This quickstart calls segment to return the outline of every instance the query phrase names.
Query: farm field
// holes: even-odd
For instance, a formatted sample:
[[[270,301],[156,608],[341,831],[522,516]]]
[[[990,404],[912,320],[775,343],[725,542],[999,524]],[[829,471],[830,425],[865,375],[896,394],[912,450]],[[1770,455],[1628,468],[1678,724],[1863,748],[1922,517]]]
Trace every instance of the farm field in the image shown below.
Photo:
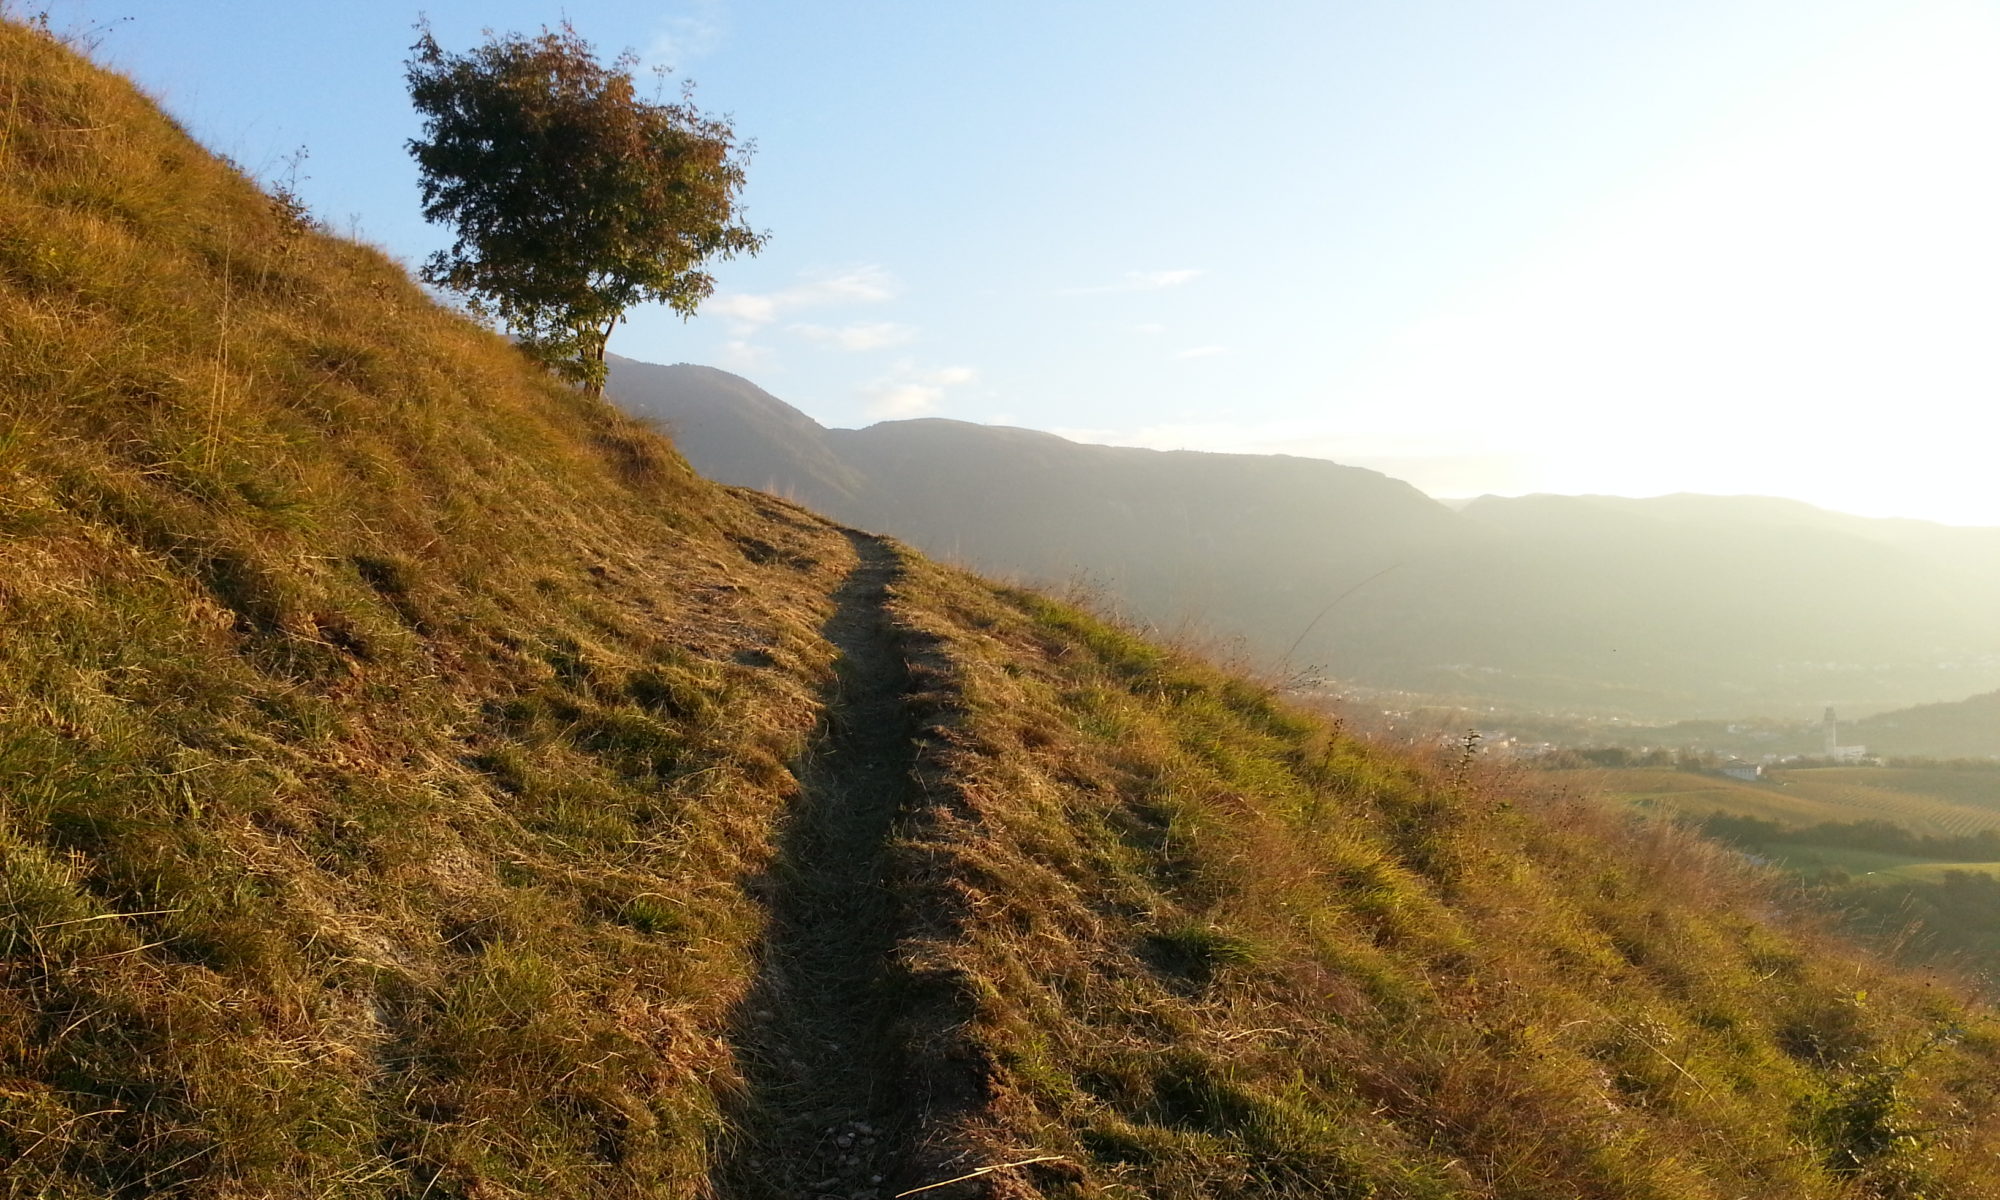
[[[2000,862],[1937,862],[1919,861],[1889,868],[1867,872],[1870,878],[1881,880],[1932,883],[1942,882],[1951,872],[1985,874],[2000,880]]]
[[[1759,782],[1738,781],[1717,775],[1666,768],[1587,769],[1550,772],[1564,784],[1643,809],[1700,818],[1718,812],[1800,826],[1873,820],[1889,821],[1921,836],[1965,836],[2000,827],[2000,771],[1971,767],[1819,767],[1771,771]]]
[[[1939,865],[1930,860],[1917,857],[1849,847],[1802,843],[1787,843],[1763,848],[1758,853],[1787,870],[1807,872],[1836,867],[1853,875],[1889,875],[1910,867]]]
[[[1941,883],[1950,872],[1982,873],[2000,879],[2000,862],[1942,861],[1850,847],[1803,843],[1786,843],[1764,847],[1759,853],[1784,869],[1803,873],[1832,868],[1842,870],[1855,877],[1880,882]]]

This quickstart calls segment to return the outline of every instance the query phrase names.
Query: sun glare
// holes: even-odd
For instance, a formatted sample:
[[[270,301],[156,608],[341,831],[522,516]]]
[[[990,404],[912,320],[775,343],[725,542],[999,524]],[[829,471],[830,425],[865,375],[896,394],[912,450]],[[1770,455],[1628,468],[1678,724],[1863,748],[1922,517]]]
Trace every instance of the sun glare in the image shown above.
[[[2000,328],[2000,161],[1994,133],[2000,128],[2000,24],[1983,8],[1908,20],[1792,80],[1579,228],[1395,336],[1354,376],[1338,382],[1340,424],[1406,432],[1419,413],[1431,432],[1478,430],[1489,456],[1516,464],[1490,490],[1517,490],[1528,475],[1537,490],[1642,494],[1670,490],[1781,493],[1852,511],[2000,523],[2000,499],[1986,483],[2000,381],[1993,331]],[[1380,458],[1346,437],[1350,459]]]

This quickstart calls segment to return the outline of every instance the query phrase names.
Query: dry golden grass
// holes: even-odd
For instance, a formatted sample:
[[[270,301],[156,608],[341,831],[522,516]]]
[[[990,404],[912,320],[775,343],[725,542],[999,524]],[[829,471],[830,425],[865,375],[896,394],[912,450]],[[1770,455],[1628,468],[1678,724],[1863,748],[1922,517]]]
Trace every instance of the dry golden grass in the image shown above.
[[[1074,1196],[1721,1197],[1974,1196],[1994,1193],[1996,1039],[1986,1014],[1934,982],[1908,980],[1777,917],[1770,884],[1725,853],[1664,823],[1638,824],[1454,761],[1430,762],[1359,742],[1277,703],[1264,691],[1032,593],[998,591],[959,574],[913,563],[897,611],[922,640],[935,732],[926,750],[929,789],[947,799],[907,837],[910,872],[935,923],[904,948],[909,969],[956,996],[962,1024],[935,1032],[934,1056],[981,1065],[989,1103],[958,1124],[959,1151],[980,1162],[1058,1156],[1010,1174],[1019,1192]]]
[[[9,1160],[0,1195],[639,1194],[702,1188],[738,1070],[725,1031],[749,977],[765,910],[745,885],[767,865],[794,758],[817,721],[833,653],[816,631],[853,553],[838,533],[784,505],[707,486],[659,439],[532,370],[502,340],[440,310],[378,253],[315,231],[188,141],[141,96],[31,30],[0,25],[0,842],[0,1156]]]

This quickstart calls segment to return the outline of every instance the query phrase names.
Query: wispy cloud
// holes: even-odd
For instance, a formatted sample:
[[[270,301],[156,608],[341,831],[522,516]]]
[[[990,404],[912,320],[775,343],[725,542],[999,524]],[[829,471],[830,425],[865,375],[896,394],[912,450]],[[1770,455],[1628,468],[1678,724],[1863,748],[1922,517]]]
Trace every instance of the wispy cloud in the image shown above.
[[[918,368],[911,361],[899,362],[889,373],[860,389],[867,415],[878,420],[903,419],[920,416],[935,411],[949,389],[973,382],[978,375],[974,367],[950,366],[939,368]]]
[[[643,59],[677,70],[716,51],[722,45],[727,32],[722,13],[723,6],[720,0],[692,0],[685,12],[662,19],[646,48]]]
[[[1119,282],[1108,284],[1063,289],[1059,294],[1068,295],[1082,295],[1162,291],[1183,286],[1201,277],[1204,273],[1202,269],[1178,268],[1157,270],[1127,271]]]
[[[1198,268],[1127,272],[1125,286],[1127,290],[1162,290],[1178,287],[1194,281],[1204,273]]]
[[[743,339],[732,339],[722,344],[721,359],[724,366],[737,370],[750,370],[762,368],[772,364],[774,357],[773,351],[768,347],[758,345]]]
[[[874,322],[832,327],[817,324],[801,323],[790,325],[789,331],[810,341],[848,351],[868,351],[906,344],[915,338],[917,331],[913,326],[892,322]]]
[[[739,334],[748,334],[794,311],[838,305],[876,303],[892,299],[899,291],[893,277],[879,266],[863,265],[838,271],[807,274],[791,287],[764,293],[737,292],[718,294],[706,304],[707,311],[726,317]]]
[[[935,410],[943,395],[943,389],[933,386],[911,383],[877,385],[863,391],[870,398],[866,410],[870,417],[883,420],[905,419],[920,416]]]
[[[1188,360],[1220,356],[1230,353],[1229,347],[1217,345],[1200,345],[1179,350],[1171,356],[1176,360]]]

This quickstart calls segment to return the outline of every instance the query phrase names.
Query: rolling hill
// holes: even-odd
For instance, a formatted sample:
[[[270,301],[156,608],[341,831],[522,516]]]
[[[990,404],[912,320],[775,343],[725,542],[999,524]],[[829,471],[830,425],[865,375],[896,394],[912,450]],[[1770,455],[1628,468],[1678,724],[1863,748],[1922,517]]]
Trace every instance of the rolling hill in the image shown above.
[[[1940,758],[1967,757],[2000,757],[2000,692],[1991,692],[1956,702],[1926,705],[1871,715],[1849,725],[1850,735],[1880,754]]]
[[[1032,591],[1000,585],[778,499],[700,479],[667,441],[533,368],[502,339],[440,308],[378,251],[330,236],[192,142],[141,95],[31,25],[0,31],[0,815],[0,1193],[10,1197],[881,1197],[1362,1197],[1457,1200],[1959,1197],[2000,1194],[2000,1033],[1991,1010],[1950,981],[1896,971],[1786,915],[1772,882],[1706,842],[1362,741],[1239,678]]]
[[[614,364],[612,395],[630,413],[673,430],[696,467],[724,481],[772,490],[980,569],[1045,581],[1088,574],[1137,617],[1171,630],[1189,623],[1244,641],[1263,660],[1324,667],[1344,682],[1481,706],[1605,713],[1656,720],[1759,714],[1813,716],[1824,703],[1880,708],[1957,698],[2000,680],[2000,532],[1847,517],[1799,504],[1754,497],[1667,497],[1639,502],[1601,497],[1482,498],[1453,510],[1382,474],[1316,460],[1079,445],[1047,434],[933,419],[883,422],[860,430],[827,429],[742,379],[707,367]]]

